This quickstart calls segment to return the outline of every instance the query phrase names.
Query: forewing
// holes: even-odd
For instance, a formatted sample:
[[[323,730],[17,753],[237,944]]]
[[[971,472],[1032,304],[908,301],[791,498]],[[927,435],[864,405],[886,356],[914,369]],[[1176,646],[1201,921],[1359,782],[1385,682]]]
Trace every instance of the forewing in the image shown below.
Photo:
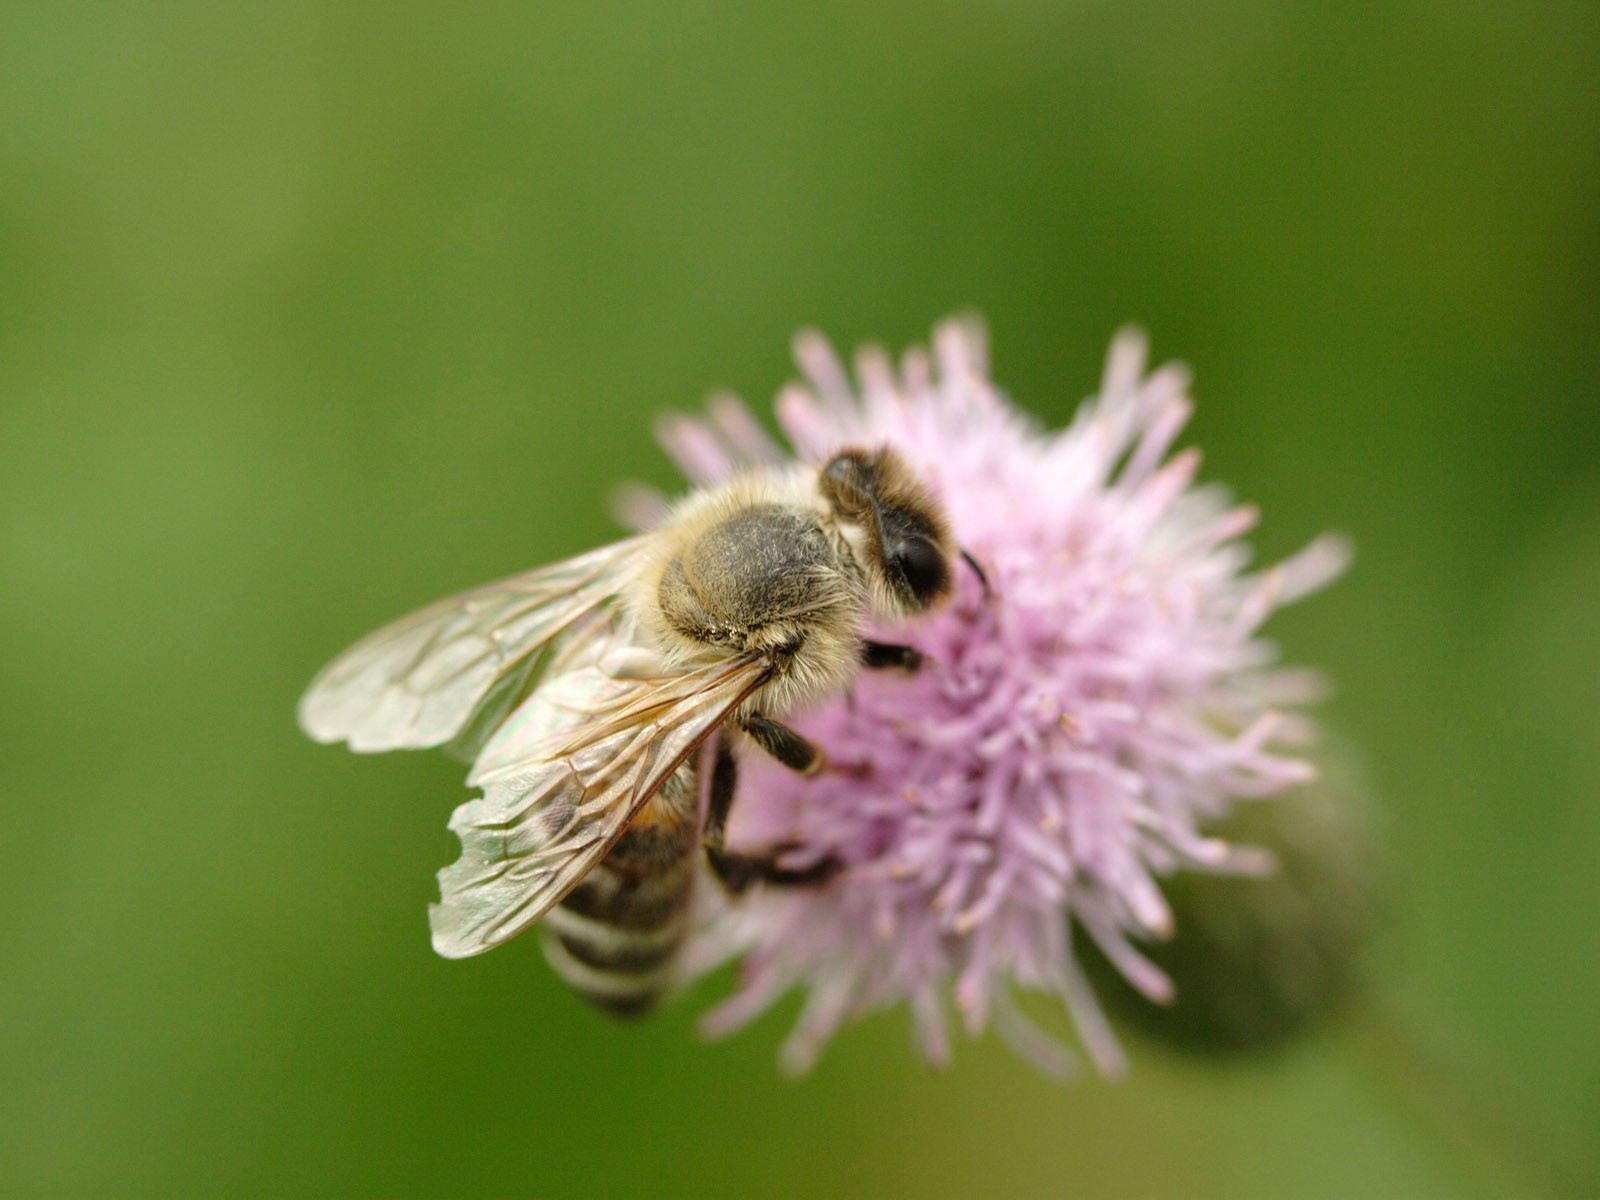
[[[486,748],[474,776],[484,795],[458,807],[449,824],[463,844],[459,859],[439,873],[441,900],[429,909],[435,950],[445,957],[458,958],[480,953],[524,930],[555,905],[596,866],[642,806],[713,731],[767,678],[767,668],[747,657],[677,675],[643,680],[616,678],[591,665],[547,683],[527,706],[530,727],[519,731],[520,712]],[[564,719],[544,705],[577,709],[593,703],[593,718],[575,729],[561,728]],[[532,732],[536,738],[525,760],[513,761],[504,746]],[[553,733],[542,726],[545,720],[555,721]]]
[[[359,641],[327,665],[313,681],[299,704],[299,725],[318,742],[346,741],[352,750],[364,752],[437,746],[459,736],[482,708],[508,707],[530,686],[540,652],[576,624],[616,600],[639,539],[629,539],[566,561],[496,582],[437,603],[401,619]]]

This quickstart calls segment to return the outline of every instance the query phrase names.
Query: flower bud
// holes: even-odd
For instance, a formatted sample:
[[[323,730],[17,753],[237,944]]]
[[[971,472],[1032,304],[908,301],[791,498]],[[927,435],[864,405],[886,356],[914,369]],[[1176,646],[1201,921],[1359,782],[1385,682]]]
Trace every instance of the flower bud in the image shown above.
[[[1176,920],[1173,939],[1147,949],[1148,956],[1172,978],[1176,993],[1171,1005],[1157,1007],[1130,989],[1115,970],[1097,961],[1106,999],[1129,1026],[1184,1051],[1221,1054],[1276,1048],[1336,1014],[1361,986],[1368,951],[1386,902],[1375,809],[1350,765],[1337,759],[1331,774],[1266,801],[1239,805],[1214,832],[1232,843],[1261,847],[1275,858],[1276,868],[1264,876],[1222,876],[1183,872],[1169,881],[1165,890]]]

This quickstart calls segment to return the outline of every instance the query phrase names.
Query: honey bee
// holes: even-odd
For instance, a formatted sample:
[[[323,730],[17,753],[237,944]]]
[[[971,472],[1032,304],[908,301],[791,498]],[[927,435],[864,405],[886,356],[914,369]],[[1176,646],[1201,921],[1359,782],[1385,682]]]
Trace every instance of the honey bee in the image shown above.
[[[433,947],[451,959],[481,953],[541,921],[549,962],[585,998],[619,1015],[647,1011],[672,983],[676,953],[685,938],[698,841],[714,874],[735,895],[757,881],[798,884],[826,879],[839,865],[829,858],[797,870],[780,865],[781,846],[761,855],[733,854],[723,842],[738,775],[733,743],[754,745],[797,773],[829,767],[822,750],[780,720],[785,714],[845,691],[860,667],[918,669],[918,650],[865,638],[867,616],[896,620],[927,612],[948,598],[957,553],[945,514],[895,450],[850,448],[817,469],[796,467],[755,472],[686,497],[654,531],[439,602],[367,636],[332,661],[313,681],[298,707],[299,723],[312,738],[366,752],[447,745],[474,760],[467,782],[483,793],[456,809],[448,826],[461,839],[460,859],[439,872],[441,899],[429,907]],[[700,813],[697,760],[712,759],[705,816]]]

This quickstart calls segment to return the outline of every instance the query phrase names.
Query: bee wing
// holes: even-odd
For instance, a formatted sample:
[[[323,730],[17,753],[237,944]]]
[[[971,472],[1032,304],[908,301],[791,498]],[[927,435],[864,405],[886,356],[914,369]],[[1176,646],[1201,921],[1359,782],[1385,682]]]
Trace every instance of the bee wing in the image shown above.
[[[581,620],[613,602],[625,581],[626,567],[640,540],[629,539],[565,561],[493,583],[434,604],[376,631],[340,654],[319,673],[301,699],[297,715],[302,729],[317,742],[346,741],[352,750],[364,752],[440,745],[458,736],[487,707],[503,711],[527,690],[542,650]]]
[[[676,675],[644,679],[618,679],[591,665],[548,682],[486,747],[473,776],[484,794],[458,807],[449,824],[463,845],[459,860],[439,872],[441,900],[429,909],[435,951],[456,959],[480,953],[524,930],[565,897],[603,858],[637,812],[691,754],[769,675],[771,670],[755,658],[739,658]],[[588,721],[573,730],[547,706],[570,712],[591,706]],[[529,730],[534,741],[520,761],[513,751],[519,741],[527,745]]]

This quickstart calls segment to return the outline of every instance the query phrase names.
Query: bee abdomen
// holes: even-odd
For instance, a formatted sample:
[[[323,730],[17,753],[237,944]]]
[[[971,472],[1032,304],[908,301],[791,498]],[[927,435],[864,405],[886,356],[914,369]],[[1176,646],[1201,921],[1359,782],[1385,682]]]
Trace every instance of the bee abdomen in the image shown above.
[[[545,953],[554,970],[581,995],[600,1008],[617,1015],[641,1015],[650,1010],[673,983],[677,953],[687,932],[687,912],[698,838],[694,820],[678,820],[674,802],[693,796],[687,782],[675,777],[601,862],[543,921]]]
[[[687,928],[680,909],[669,921],[655,928],[630,928],[587,917],[560,907],[546,916],[545,954],[554,969],[570,985],[593,1004],[619,1015],[641,1014],[652,1008],[672,982],[672,969]]]

